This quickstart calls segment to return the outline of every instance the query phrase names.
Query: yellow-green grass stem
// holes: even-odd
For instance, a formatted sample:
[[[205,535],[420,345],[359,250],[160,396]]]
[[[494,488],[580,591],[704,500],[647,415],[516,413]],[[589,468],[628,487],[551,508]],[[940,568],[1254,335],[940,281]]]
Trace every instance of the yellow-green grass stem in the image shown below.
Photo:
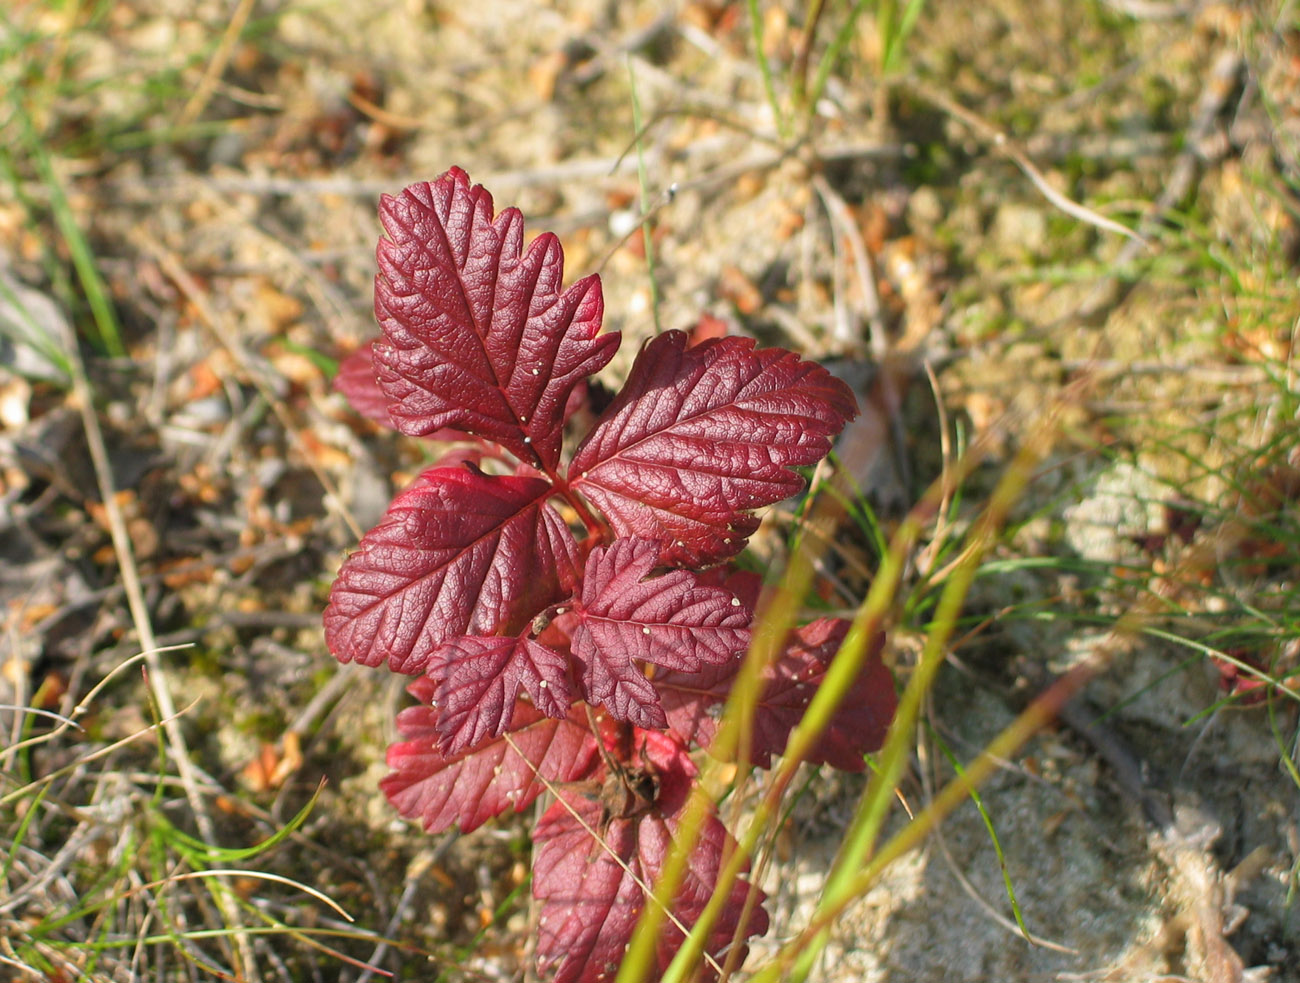
[[[855,876],[870,856],[913,746],[913,732],[925,698],[946,655],[948,643],[982,559],[997,538],[1013,506],[1018,502],[1050,442],[1050,424],[1043,424],[1037,440],[1029,440],[1017,454],[992,493],[988,505],[972,529],[966,548],[944,585],[919,661],[905,689],[875,769],[827,882],[814,919],[850,900]],[[792,978],[804,981],[829,939],[829,929],[824,929],[804,949]],[[871,609],[871,594],[853,630],[859,631]],[[806,720],[813,718],[825,684],[811,703]],[[826,679],[828,683],[842,660],[838,657]]]
[[[798,726],[794,729],[767,791],[755,809],[735,854],[726,861],[713,895],[663,978],[664,983],[682,983],[699,959],[714,922],[729,899],[731,887],[778,814],[785,791],[857,677],[872,646],[870,642],[887,617],[906,566],[906,559],[925,525],[922,517],[930,511],[928,507],[915,510],[901,525],[854,624]],[[786,632],[758,631],[749,659],[757,653],[774,659],[779,654]],[[732,726],[719,733],[720,742],[726,735],[728,748],[735,747],[750,734],[740,713],[723,716]],[[791,571],[810,584],[813,562],[805,548],[791,560]],[[802,593],[789,593],[782,599],[789,609],[778,612],[783,620],[771,622],[775,625],[792,625]],[[757,702],[758,672],[754,674],[755,693],[749,694],[733,693],[733,700],[742,699],[751,710]],[[695,794],[709,802],[706,783]]]
[[[732,766],[723,762],[748,762],[748,746],[757,704],[762,692],[762,669],[778,658],[788,632],[795,622],[814,575],[818,548],[805,546],[794,553],[781,579],[760,611],[749,651],[731,689],[712,748],[713,753],[685,805],[674,842],[654,892],[658,903],[648,904],[642,912],[616,983],[639,983],[650,975],[662,922],[688,867],[690,857],[705,825],[727,787]],[[724,858],[716,890],[663,980],[679,979],[701,959],[709,933],[735,882],[747,865],[766,823],[780,803],[780,793],[794,772],[791,768],[782,780],[780,772],[763,800],[745,838],[732,856]],[[819,498],[808,523],[827,522],[827,511],[837,507],[833,500]]]
[[[870,889],[890,864],[920,846],[935,825],[965,801],[973,790],[986,780],[1025,743],[1054,718],[1059,711],[1094,675],[1094,665],[1084,664],[1067,673],[1041,695],[989,744],[959,776],[950,782],[858,871],[849,876],[836,901],[824,904],[806,928],[784,945],[776,958],[753,976],[752,983],[774,983],[793,967],[803,964],[803,956],[830,927],[847,906]]]

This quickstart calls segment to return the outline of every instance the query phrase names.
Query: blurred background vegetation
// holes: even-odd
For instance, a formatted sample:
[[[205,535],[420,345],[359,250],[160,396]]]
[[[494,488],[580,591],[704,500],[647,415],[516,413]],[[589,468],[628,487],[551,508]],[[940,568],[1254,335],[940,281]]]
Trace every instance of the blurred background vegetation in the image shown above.
[[[336,361],[376,332],[370,312],[377,197],[456,165],[563,241],[570,277],[602,273],[609,326],[628,335],[610,380],[655,329],[728,329],[823,360],[856,387],[864,412],[840,446],[840,468],[855,487],[806,609],[855,611],[908,512],[933,488],[938,504],[905,554],[890,608],[890,660],[902,685],[934,630],[937,598],[958,569],[976,573],[899,786],[896,828],[1051,680],[1082,664],[1101,670],[1078,701],[990,781],[840,918],[814,979],[1300,979],[1297,675],[1300,671],[1300,397],[1296,349],[1300,323],[1300,9],[1288,0],[996,0],[976,6],[944,0],[437,3],[432,0],[12,0],[0,15],[0,978],[67,980],[518,979],[530,938],[525,824],[433,839],[401,823],[375,790],[403,691],[383,674],[339,670],[323,647],[318,616],[340,558],[429,457],[425,447],[367,425],[329,389]],[[810,773],[766,846],[775,940],[754,945],[751,969],[807,922],[862,786]],[[987,543],[971,524],[1026,446],[1037,462]],[[806,503],[773,509],[751,551],[755,567],[780,566]]]

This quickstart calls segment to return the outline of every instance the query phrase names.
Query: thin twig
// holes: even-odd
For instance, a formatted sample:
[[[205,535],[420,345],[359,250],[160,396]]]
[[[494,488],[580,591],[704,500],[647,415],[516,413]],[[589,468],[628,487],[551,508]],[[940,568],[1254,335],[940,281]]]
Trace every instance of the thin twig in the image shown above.
[[[338,666],[334,674],[299,713],[285,730],[286,734],[292,733],[301,736],[305,736],[333,703],[341,697],[346,690],[354,684],[358,673],[358,666],[354,663]]]
[[[862,298],[865,318],[869,327],[868,349],[878,368],[873,385],[879,396],[890,431],[890,443],[893,454],[893,464],[900,484],[910,492],[911,479],[910,466],[905,453],[906,440],[901,409],[903,396],[899,387],[899,378],[891,359],[891,347],[876,282],[876,271],[858,225],[845,201],[820,174],[813,174],[812,184],[824,204],[834,230],[838,229],[848,243]]]
[[[1101,229],[1121,235],[1133,241],[1137,249],[1148,247],[1149,243],[1143,235],[1074,201],[1053,188],[1047,178],[1011,138],[1001,129],[940,91],[912,77],[906,82],[918,96],[964,123],[997,151],[1015,163],[1047,200],[1061,211],[1081,221]]]
[[[955,462],[946,407],[937,377],[930,361],[926,360],[923,365],[934,399],[939,427],[942,466],[940,476],[942,484],[942,494],[935,518],[935,528],[930,541],[918,557],[916,563],[918,570],[928,571],[932,566],[942,547],[948,540],[949,515],[953,497],[956,491],[956,483],[952,478]]]
[[[869,327],[868,349],[877,364],[882,364],[887,356],[889,347],[880,300],[876,285],[875,271],[863,237],[845,201],[820,174],[813,174],[812,185],[823,202],[834,231],[842,235],[849,246],[853,267],[858,280],[866,320]],[[852,342],[847,338],[839,338],[840,342]]]

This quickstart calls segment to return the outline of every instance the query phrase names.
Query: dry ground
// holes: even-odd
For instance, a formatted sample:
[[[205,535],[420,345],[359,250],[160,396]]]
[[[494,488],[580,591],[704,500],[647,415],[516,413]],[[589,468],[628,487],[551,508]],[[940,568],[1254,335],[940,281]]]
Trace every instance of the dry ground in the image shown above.
[[[759,2],[778,115],[768,97],[745,3],[379,1],[19,3],[0,13],[0,318],[51,344],[0,340],[0,858],[0,977],[109,980],[209,978],[213,966],[262,980],[373,979],[360,960],[405,979],[515,979],[528,941],[527,845],[520,825],[433,839],[399,821],[375,790],[403,692],[385,673],[340,673],[323,646],[318,620],[334,570],[427,452],[361,421],[328,386],[335,359],[370,337],[376,196],[457,165],[564,243],[570,276],[602,272],[609,326],[628,335],[611,380],[644,336],[713,319],[827,362],[857,386],[866,411],[840,450],[885,531],[972,445],[983,455],[914,558],[889,649],[901,684],[913,665],[956,542],[1016,453],[1053,419],[1052,444],[973,588],[958,641],[933,693],[894,825],[952,773],[945,751],[966,762],[1052,677],[1093,656],[1107,667],[1059,724],[1034,739],[981,790],[1032,945],[1016,928],[993,839],[973,804],[960,810],[844,917],[816,980],[1300,980],[1298,700],[1267,684],[1240,696],[1259,670],[1278,680],[1297,670],[1300,563],[1296,262],[1300,247],[1300,13],[1294,5],[1131,0],[931,0],[886,78],[877,4],[868,3],[810,116],[794,110],[804,7]],[[765,879],[776,929],[750,956],[754,968],[806,920],[861,786],[813,774],[782,830]],[[852,610],[878,559],[863,525],[847,524],[826,564],[825,606]],[[339,901],[355,924],[295,886],[241,875],[226,894],[177,876],[206,866],[287,876]],[[236,849],[263,841],[296,814],[326,784],[298,829],[253,858],[205,852],[202,839]],[[825,9],[808,58],[811,79],[851,5]],[[790,512],[776,509],[755,547],[762,562],[778,560]],[[59,351],[85,363],[84,388],[59,377]],[[653,270],[636,224],[643,199],[651,211]],[[1135,605],[1146,614],[1134,635],[1111,630]],[[73,713],[77,730],[14,708]],[[200,934],[236,922],[271,934]]]

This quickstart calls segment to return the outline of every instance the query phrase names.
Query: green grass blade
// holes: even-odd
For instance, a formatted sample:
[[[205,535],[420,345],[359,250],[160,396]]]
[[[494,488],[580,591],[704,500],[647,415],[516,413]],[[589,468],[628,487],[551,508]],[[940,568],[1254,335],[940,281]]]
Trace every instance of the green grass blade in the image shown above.
[[[96,265],[93,253],[73,213],[63,185],[43,144],[33,129],[31,121],[20,105],[15,105],[25,149],[40,179],[48,191],[53,218],[67,248],[91,314],[91,323],[88,327],[90,341],[99,353],[112,357],[123,357],[126,353],[115,313],[105,285]]]
[[[17,857],[17,853],[26,836],[27,831],[33,821],[41,812],[41,806],[51,787],[46,785],[41,787],[30,801],[25,804],[25,812],[11,836],[11,847],[6,855],[3,867],[0,867],[0,881],[7,883]]]
[[[886,75],[893,74],[901,64],[903,50],[925,5],[925,0],[908,0],[895,25],[893,21],[893,14],[896,7],[896,0],[881,0],[881,5],[889,9],[891,27],[887,32],[882,25],[881,33],[884,40],[881,63],[882,73]]]
[[[9,283],[0,277],[0,300],[16,315],[15,319],[0,316],[0,334],[9,337],[15,344],[24,345],[33,350],[56,370],[60,384],[70,385],[72,380],[72,363],[59,338],[46,331]]]
[[[751,28],[751,35],[756,61],[758,65],[766,97],[773,114],[778,133],[783,140],[788,138],[788,124],[775,89],[774,79],[770,63],[765,53],[765,31],[761,12],[757,0],[747,0],[747,5]]]
[[[1051,442],[1052,428],[1045,423],[1036,440],[1027,440],[1000,479],[985,510],[970,531],[966,552],[946,581],[918,663],[903,692],[885,744],[880,753],[878,770],[873,774],[827,881],[814,920],[828,918],[829,912],[843,906],[859,890],[857,879],[873,852],[890,803],[910,755],[913,733],[924,700],[946,655],[946,647],[983,556],[1005,524],[1008,515],[1024,491]],[[818,932],[800,953],[790,978],[803,981],[829,940],[829,927]],[[840,660],[836,660],[809,707],[805,720],[812,718]],[[897,561],[910,554],[892,551],[889,560]],[[855,632],[864,627],[862,615],[853,627]]]
[[[848,15],[838,29],[835,36],[819,59],[813,83],[808,91],[806,99],[806,113],[811,118],[829,80],[831,73],[845,48],[853,36],[857,21],[866,8],[869,0],[856,0]]]
[[[977,810],[987,831],[996,856],[1003,883],[1015,922],[1027,942],[1034,945],[1034,940],[1027,929],[1010,875],[1002,847],[991,817],[976,787],[969,788],[969,797]],[[965,777],[965,770],[946,743],[934,728],[930,727],[929,732],[936,745],[959,777]]]
[[[1292,736],[1292,748],[1288,748],[1277,718],[1275,702],[1270,693],[1267,705],[1269,725],[1279,752],[1279,758],[1292,782],[1300,790],[1300,771],[1297,767],[1295,754],[1300,754],[1300,732]],[[1288,884],[1285,904],[1288,909],[1294,904],[1300,886],[1300,857],[1298,855],[1287,876]]]
[[[324,788],[323,779],[308,802],[287,822],[266,839],[250,847],[242,848],[214,847],[179,830],[160,813],[157,818],[160,828],[165,831],[173,848],[201,867],[210,864],[227,864],[238,863],[255,857],[277,846],[301,827],[309,816]]]

